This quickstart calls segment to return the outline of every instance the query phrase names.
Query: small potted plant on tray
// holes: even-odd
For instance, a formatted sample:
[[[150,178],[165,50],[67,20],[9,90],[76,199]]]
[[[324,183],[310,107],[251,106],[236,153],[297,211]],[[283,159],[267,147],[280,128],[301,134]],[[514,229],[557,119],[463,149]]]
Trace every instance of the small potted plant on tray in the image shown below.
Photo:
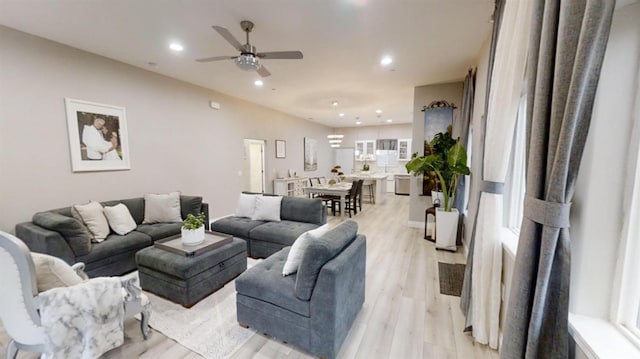
[[[204,213],[197,214],[199,215],[188,214],[186,218],[183,222],[182,229],[181,227],[182,243],[185,245],[196,245],[202,243],[204,240],[204,224],[206,220]]]

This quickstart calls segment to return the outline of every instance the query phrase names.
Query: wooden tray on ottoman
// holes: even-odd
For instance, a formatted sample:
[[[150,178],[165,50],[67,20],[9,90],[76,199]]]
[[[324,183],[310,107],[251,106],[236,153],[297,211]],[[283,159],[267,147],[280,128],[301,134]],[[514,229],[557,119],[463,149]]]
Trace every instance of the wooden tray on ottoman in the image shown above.
[[[227,244],[231,243],[233,237],[230,235],[222,233],[210,231],[206,231],[204,241],[195,245],[184,245],[182,242],[181,235],[173,236],[160,242],[154,243],[154,246],[164,250],[170,251],[179,254],[181,254],[187,257],[192,257],[223,246]]]

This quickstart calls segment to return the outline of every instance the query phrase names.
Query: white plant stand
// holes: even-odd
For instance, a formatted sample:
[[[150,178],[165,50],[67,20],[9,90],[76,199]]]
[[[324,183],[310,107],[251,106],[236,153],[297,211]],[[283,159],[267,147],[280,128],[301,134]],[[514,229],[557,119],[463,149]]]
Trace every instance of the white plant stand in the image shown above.
[[[458,209],[453,208],[451,212],[447,212],[442,208],[436,208],[436,249],[446,250],[455,252],[457,249],[456,244],[459,214]]]

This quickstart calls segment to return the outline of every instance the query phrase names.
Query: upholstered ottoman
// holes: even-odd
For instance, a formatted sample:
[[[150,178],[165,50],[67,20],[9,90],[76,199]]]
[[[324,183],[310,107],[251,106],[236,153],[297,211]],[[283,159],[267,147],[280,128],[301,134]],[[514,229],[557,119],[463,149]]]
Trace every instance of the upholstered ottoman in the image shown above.
[[[230,243],[210,251],[191,257],[154,247],[148,247],[136,252],[136,261],[138,268],[141,288],[189,308],[199,301],[223,286],[228,282],[246,270],[247,266],[247,248],[245,240],[234,238]]]

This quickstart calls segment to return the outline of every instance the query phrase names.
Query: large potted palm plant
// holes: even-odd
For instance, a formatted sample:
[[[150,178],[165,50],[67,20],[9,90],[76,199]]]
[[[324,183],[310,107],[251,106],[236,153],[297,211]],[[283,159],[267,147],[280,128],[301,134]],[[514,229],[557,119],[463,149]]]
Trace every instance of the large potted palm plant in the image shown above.
[[[406,166],[407,171],[416,175],[424,175],[435,174],[438,189],[443,193],[443,204],[436,212],[436,247],[449,250],[456,250],[456,241],[459,215],[457,209],[452,208],[460,176],[470,174],[470,170],[466,163],[468,158],[465,149],[458,140],[454,140],[451,136],[451,130],[436,134],[430,144],[431,151],[428,155],[418,156],[416,152]]]

